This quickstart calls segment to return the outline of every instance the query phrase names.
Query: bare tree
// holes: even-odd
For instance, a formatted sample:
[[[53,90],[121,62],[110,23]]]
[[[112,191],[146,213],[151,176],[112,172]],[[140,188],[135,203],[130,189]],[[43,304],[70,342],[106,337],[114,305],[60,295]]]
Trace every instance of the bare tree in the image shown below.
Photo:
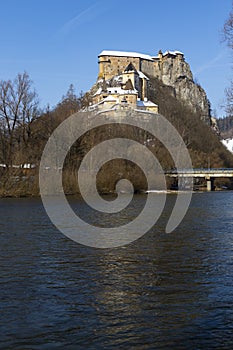
[[[92,102],[92,98],[90,93],[88,92],[84,93],[82,90],[80,93],[79,99],[80,103],[80,107],[83,109],[84,107],[84,109],[90,106],[91,102]]]
[[[228,19],[225,21],[223,29],[223,41],[225,41],[230,49],[233,50],[233,2],[232,5],[232,10],[230,11]],[[226,111],[228,115],[232,115],[233,113],[233,83],[231,80],[231,83],[229,87],[225,90],[226,94],[227,103],[226,107]]]
[[[7,144],[6,128],[4,123],[0,120],[0,163],[5,163],[6,156]]]
[[[227,99],[226,112],[229,116],[233,115],[233,82],[232,80],[229,87],[225,89],[226,99]]]
[[[22,74],[18,74],[16,78],[12,81],[11,80],[5,81],[0,81],[0,115],[1,135],[4,139],[4,143],[6,148],[2,154],[4,154],[4,161],[7,166],[11,165],[13,157],[13,151],[15,143],[27,145],[31,135],[31,124],[39,115],[37,94],[32,88],[32,82],[26,72]],[[3,146],[3,139],[2,144]]]
[[[223,29],[223,41],[226,41],[228,46],[232,49],[233,49],[233,9],[232,9],[227,20],[225,21]]]
[[[55,110],[58,115],[59,113],[61,120],[66,118],[71,115],[75,113],[80,109],[80,105],[79,100],[76,94],[75,93],[75,89],[73,84],[70,84],[69,88],[66,94],[63,96],[61,101],[57,106]]]

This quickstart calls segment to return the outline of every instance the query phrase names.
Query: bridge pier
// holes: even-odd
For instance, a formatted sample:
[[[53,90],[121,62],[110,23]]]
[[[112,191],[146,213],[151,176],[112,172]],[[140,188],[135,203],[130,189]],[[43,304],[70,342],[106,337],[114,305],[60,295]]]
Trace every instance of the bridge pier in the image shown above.
[[[214,178],[210,177],[208,177],[206,178],[207,184],[207,191],[214,191]]]

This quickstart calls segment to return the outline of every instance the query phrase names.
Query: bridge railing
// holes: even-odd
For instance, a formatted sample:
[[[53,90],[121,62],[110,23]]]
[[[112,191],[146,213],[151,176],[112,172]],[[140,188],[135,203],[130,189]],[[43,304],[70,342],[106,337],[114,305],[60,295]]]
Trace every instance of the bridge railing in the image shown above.
[[[204,173],[202,174],[209,173],[213,173],[213,174],[217,172],[219,173],[220,172],[224,174],[225,173],[233,172],[233,168],[197,168],[194,168],[190,169],[173,169],[167,170],[166,169],[165,174],[189,174],[194,173],[192,174],[200,173]]]

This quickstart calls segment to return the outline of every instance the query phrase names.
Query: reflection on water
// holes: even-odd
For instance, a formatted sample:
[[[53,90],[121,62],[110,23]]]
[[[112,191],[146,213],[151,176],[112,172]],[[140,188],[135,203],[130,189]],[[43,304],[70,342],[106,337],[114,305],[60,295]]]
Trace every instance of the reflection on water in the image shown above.
[[[0,199],[1,273],[0,281],[1,285],[1,326],[0,349],[171,349],[233,349],[233,193],[225,193],[198,193],[193,196],[192,204],[184,221],[176,231],[170,234],[163,233],[175,199],[173,195],[168,196],[167,206],[157,225],[148,233],[139,240],[127,246],[109,250],[93,249],[79,245],[69,240],[55,229],[47,218],[39,199]],[[80,212],[87,218],[93,215],[78,198],[71,198],[72,207]],[[133,204],[135,211],[142,207],[143,196],[136,196]],[[106,220],[107,225],[110,218],[101,216],[101,221]],[[132,207],[128,215],[133,218]]]

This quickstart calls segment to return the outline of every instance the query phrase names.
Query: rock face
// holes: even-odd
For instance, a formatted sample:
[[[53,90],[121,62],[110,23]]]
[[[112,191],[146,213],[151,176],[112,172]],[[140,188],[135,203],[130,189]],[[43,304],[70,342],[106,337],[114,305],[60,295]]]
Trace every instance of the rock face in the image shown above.
[[[155,76],[161,80],[165,85],[172,86],[175,91],[175,96],[179,99],[183,101],[191,107],[195,111],[201,112],[202,118],[207,124],[211,124],[210,111],[210,104],[203,88],[198,84],[194,82],[192,73],[189,64],[185,61],[183,57],[179,57],[173,54],[168,54],[161,56],[160,63],[155,68]]]
[[[132,63],[137,70],[142,72],[149,77],[156,77],[162,81],[165,85],[170,86],[174,89],[174,95],[180,100],[191,107],[193,111],[197,111],[200,112],[202,120],[211,126],[210,109],[210,104],[203,88],[194,82],[192,73],[189,65],[185,60],[183,53],[176,51],[167,51],[163,54],[160,50],[157,56],[151,56],[133,52],[109,51],[103,50],[99,56],[99,78],[110,79],[122,73],[128,64]]]

